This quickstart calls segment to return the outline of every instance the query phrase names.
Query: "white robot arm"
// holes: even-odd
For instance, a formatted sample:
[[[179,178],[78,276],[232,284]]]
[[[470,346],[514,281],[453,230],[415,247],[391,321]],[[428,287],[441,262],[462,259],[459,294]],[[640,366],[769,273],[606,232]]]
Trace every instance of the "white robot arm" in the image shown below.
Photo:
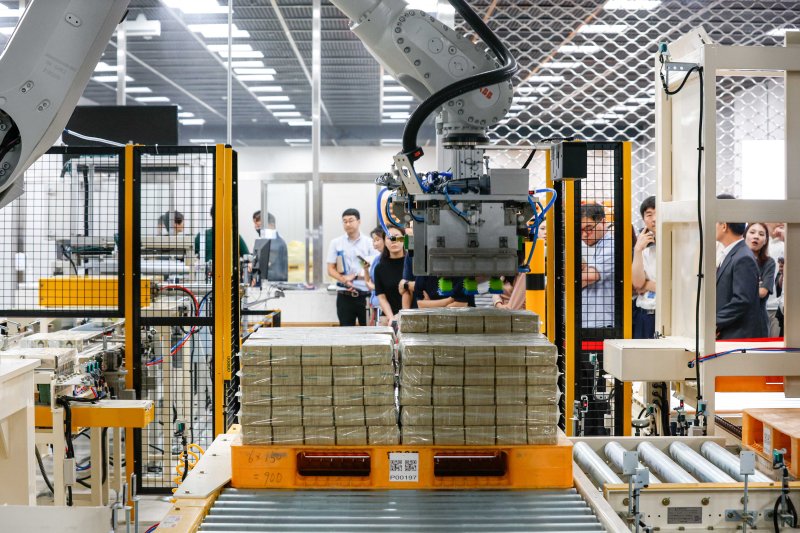
[[[25,11],[0,59],[0,142],[0,209],[24,192],[21,178],[27,168],[52,146],[63,130],[111,36],[126,11],[128,0],[78,0],[60,1],[34,0]]]
[[[459,277],[514,275],[526,268],[520,238],[532,236],[527,222],[533,217],[533,202],[528,195],[528,173],[524,170],[491,170],[484,167],[484,150],[479,146],[488,143],[487,130],[508,114],[514,93],[511,79],[517,69],[516,61],[478,15],[462,0],[448,0],[486,45],[480,46],[422,11],[410,9],[405,0],[331,0],[351,21],[351,28],[388,72],[423,102],[411,116],[404,130],[402,151],[395,156],[393,173],[383,178],[391,192],[391,208],[378,215],[397,227],[414,222],[414,236],[408,248],[414,252],[413,269],[415,275]],[[414,162],[423,154],[415,139],[422,122],[437,110],[437,132],[445,149],[444,170],[421,176],[414,170]]]

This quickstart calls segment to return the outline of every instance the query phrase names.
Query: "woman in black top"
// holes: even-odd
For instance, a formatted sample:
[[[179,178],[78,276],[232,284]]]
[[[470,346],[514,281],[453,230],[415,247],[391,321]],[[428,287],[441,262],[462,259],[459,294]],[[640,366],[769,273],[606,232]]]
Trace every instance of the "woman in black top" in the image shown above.
[[[403,275],[403,270],[405,253],[404,246],[403,231],[396,228],[389,228],[389,233],[385,238],[383,251],[380,260],[375,268],[374,282],[376,295],[382,312],[381,325],[391,324],[395,319],[395,315],[402,309],[402,299],[398,287]]]
[[[768,335],[769,329],[769,319],[766,307],[766,302],[770,294],[774,292],[775,286],[775,281],[776,263],[768,254],[769,241],[768,237],[769,233],[765,224],[756,222],[748,225],[745,235],[745,240],[746,244],[754,254],[759,268],[759,283],[760,315],[759,319],[764,323],[763,331]]]

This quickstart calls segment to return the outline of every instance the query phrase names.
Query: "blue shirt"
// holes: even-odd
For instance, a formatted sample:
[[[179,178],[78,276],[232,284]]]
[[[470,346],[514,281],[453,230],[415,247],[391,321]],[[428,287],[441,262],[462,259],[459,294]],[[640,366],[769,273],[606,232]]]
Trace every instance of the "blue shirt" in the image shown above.
[[[374,284],[375,280],[375,269],[379,262],[381,255],[376,255],[372,261],[369,271],[370,277]],[[370,306],[376,308],[380,308],[379,302],[374,290],[372,290],[370,298]]]
[[[354,240],[350,240],[346,234],[334,239],[330,242],[327,258],[327,263],[337,265],[337,258],[341,256],[344,269],[343,275],[349,275],[355,274],[359,275],[363,274],[363,268],[358,257],[360,256],[369,261],[371,261],[376,252],[372,246],[372,242],[370,238],[365,235],[360,233],[358,237]],[[369,292],[362,275],[362,279],[357,279],[353,280],[353,287],[361,292]],[[348,290],[340,286],[339,291]]]
[[[582,246],[583,259],[587,266],[596,269],[600,277],[598,281],[582,289],[582,328],[602,328],[614,325],[615,296],[614,289],[614,277],[615,255],[613,234],[610,230],[606,235],[593,246]]]

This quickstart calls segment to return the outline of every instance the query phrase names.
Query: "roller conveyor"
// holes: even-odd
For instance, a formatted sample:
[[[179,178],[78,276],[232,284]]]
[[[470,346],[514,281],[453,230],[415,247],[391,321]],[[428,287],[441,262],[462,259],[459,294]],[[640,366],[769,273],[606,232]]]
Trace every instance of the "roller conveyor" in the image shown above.
[[[574,489],[561,491],[289,491],[224,489],[201,525],[199,532],[284,532],[347,531],[417,532],[436,531],[483,532],[597,532],[605,530],[588,505]]]

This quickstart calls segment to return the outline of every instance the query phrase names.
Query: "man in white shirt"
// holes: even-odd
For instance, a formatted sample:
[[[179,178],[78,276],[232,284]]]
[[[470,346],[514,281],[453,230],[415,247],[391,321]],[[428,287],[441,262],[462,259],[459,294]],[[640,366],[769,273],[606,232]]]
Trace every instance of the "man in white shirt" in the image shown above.
[[[656,222],[655,196],[650,196],[643,201],[640,207],[640,213],[645,226],[638,236],[634,250],[632,268],[632,283],[636,298],[633,313],[633,338],[653,338],[655,333],[656,283],[656,250],[655,246]]]
[[[360,232],[360,213],[355,209],[344,210],[342,217],[343,227],[346,234],[332,240],[329,247],[327,259],[327,265],[328,275],[337,281],[338,288],[337,301],[337,315],[341,326],[367,325],[366,314],[366,302],[370,293],[366,284],[364,273],[364,259],[368,267],[374,252],[371,239]]]
[[[769,254],[776,262],[776,282],[781,273],[784,258],[785,242],[785,223],[766,223],[770,234],[769,249]],[[766,307],[769,319],[769,337],[778,337],[782,336],[782,324],[783,318],[780,309],[782,302],[782,291],[778,296],[779,290],[774,290],[769,296],[766,303]]]

